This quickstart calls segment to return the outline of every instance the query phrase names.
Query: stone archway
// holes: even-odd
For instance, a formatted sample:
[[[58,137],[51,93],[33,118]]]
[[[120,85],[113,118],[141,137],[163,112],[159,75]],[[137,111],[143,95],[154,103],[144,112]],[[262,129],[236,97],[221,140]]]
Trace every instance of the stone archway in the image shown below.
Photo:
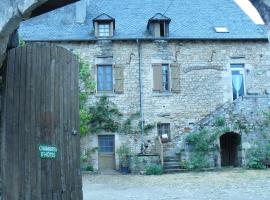
[[[223,167],[230,166],[237,167],[241,166],[241,142],[241,135],[233,132],[228,132],[230,133],[226,133],[221,136],[220,137],[220,147],[221,165]]]

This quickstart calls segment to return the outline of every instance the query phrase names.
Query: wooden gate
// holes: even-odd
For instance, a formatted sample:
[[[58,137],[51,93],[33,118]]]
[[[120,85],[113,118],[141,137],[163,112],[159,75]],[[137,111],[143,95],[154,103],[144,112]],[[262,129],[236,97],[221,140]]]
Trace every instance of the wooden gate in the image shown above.
[[[75,200],[82,200],[82,183],[80,171],[80,150],[79,125],[78,102],[78,62],[75,56],[70,52],[63,48],[47,44],[40,44],[31,44],[11,50],[8,55],[6,75],[6,85],[4,95],[3,127],[2,148],[2,174],[3,190],[2,199],[5,200]]]

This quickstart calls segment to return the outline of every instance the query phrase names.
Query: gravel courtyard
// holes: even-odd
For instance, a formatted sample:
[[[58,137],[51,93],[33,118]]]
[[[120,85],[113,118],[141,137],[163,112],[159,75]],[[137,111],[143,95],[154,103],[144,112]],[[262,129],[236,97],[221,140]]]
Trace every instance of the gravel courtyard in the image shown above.
[[[270,196],[270,170],[253,170],[231,169],[215,172],[191,173],[173,174],[158,176],[125,175],[114,174],[112,175],[83,175],[83,182],[84,200],[269,200]]]

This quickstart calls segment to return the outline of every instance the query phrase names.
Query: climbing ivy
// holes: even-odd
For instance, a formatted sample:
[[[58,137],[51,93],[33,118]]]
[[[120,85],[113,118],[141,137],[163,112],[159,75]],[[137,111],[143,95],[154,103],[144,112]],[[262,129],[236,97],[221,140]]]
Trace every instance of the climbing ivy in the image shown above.
[[[88,107],[86,103],[89,96],[95,88],[95,83],[91,75],[91,67],[90,63],[85,60],[77,53],[75,53],[79,62],[79,102],[80,108],[79,112],[80,116],[80,132],[81,136],[82,136],[86,135],[89,131],[88,120],[89,122],[90,118]]]
[[[262,124],[258,124],[258,127],[260,127],[260,131],[262,138],[258,139],[255,143],[254,147],[248,150],[247,154],[248,160],[247,166],[248,168],[257,169],[264,169],[268,167],[270,167],[270,134],[269,136],[270,128],[270,109],[266,111],[263,111],[263,115],[264,119],[261,123]]]
[[[19,47],[21,47],[25,46],[26,43],[25,42],[23,39],[24,38],[19,37]]]
[[[225,118],[222,116],[215,119],[212,127],[210,128],[206,128],[206,127],[194,132],[191,132],[186,138],[186,142],[188,143],[190,152],[190,161],[186,163],[188,169],[197,169],[206,168],[210,166],[209,160],[208,158],[210,154],[218,151],[218,147],[216,143],[217,140],[222,134],[230,131],[230,128],[227,126]]]
[[[138,112],[130,115],[126,120],[123,120],[123,115],[118,109],[116,105],[112,102],[105,96],[102,96],[96,103],[88,108],[86,120],[87,122],[88,132],[92,134],[96,134],[102,132],[102,131],[111,132],[118,132],[124,134],[139,134],[141,131],[141,123],[139,119],[140,115]],[[145,125],[144,126],[144,133],[146,134],[155,127],[154,126],[153,124],[147,124]]]
[[[89,116],[88,121],[88,125],[90,133],[96,134],[102,132],[100,131],[113,132],[117,132],[121,126],[120,120],[123,115],[122,114],[118,109],[114,103],[108,100],[107,96],[102,96],[99,101],[97,101],[95,105],[89,107],[88,112]]]
[[[212,133],[207,129],[206,128],[204,129],[190,133],[186,138],[187,143],[189,144],[190,150],[191,155],[190,156],[191,158],[189,163],[188,164],[188,168],[193,169],[204,168],[209,167],[208,158],[208,154],[211,152],[215,151],[218,147],[214,144],[218,136],[218,132]]]
[[[140,116],[140,112],[136,112],[138,113],[131,114],[127,119],[123,121],[120,131],[120,133],[131,134],[139,134],[141,131],[141,121],[139,120]],[[154,124],[144,124],[144,134],[148,134],[155,126]],[[136,121],[137,121],[137,123],[133,122]]]

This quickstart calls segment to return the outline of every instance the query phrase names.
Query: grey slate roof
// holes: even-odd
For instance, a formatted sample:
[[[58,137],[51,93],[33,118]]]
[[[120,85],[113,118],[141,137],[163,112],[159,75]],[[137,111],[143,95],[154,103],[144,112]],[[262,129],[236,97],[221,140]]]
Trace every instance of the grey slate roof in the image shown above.
[[[170,0],[90,0],[90,4],[87,7],[87,15],[85,23],[81,24],[76,22],[76,5],[72,4],[26,21],[21,24],[19,31],[20,36],[27,41],[40,41],[87,40],[95,40],[92,20],[104,12],[115,19],[115,33],[113,39],[152,39],[147,30],[147,24],[150,18],[159,12],[171,19],[170,26],[170,39],[262,39],[267,39],[267,33],[264,26],[254,24],[252,20],[237,6],[233,0],[174,0],[172,4]],[[215,33],[214,26],[225,26],[229,28],[230,33]],[[166,11],[170,4],[170,8]]]

